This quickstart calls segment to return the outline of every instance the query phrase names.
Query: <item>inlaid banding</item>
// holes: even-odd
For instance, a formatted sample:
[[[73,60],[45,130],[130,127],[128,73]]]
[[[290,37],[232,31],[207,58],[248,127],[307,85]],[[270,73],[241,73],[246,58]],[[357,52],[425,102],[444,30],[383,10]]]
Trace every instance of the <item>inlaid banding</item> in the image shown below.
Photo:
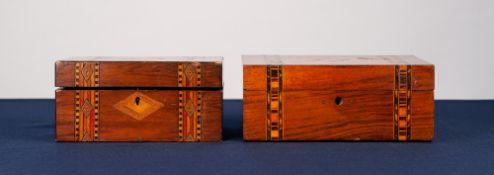
[[[200,141],[202,137],[202,92],[196,91],[178,91],[178,96],[179,104],[178,111],[179,115],[178,126],[178,141]]]
[[[394,134],[395,140],[400,141],[405,141],[410,140],[411,136],[411,104],[411,95],[412,91],[411,86],[411,78],[412,74],[410,65],[397,65],[395,68],[395,80],[394,103]]]
[[[202,92],[198,91],[191,91],[178,91],[178,99],[179,103],[178,110],[179,115],[178,126],[178,141],[182,141],[186,142],[193,141],[200,141],[202,138],[202,96]],[[201,63],[178,63],[178,87],[201,87],[202,72]]]
[[[283,139],[283,126],[282,103],[282,66],[276,65],[267,66],[267,91],[268,89],[267,98],[267,140],[275,141]]]
[[[75,78],[74,76],[75,87],[99,87],[100,83],[100,67],[99,62],[77,62],[75,65]]]
[[[99,132],[100,100],[99,90],[75,90],[75,120],[74,124],[75,132],[74,130],[75,141],[95,141],[99,140]]]
[[[75,119],[74,126],[75,130],[74,133],[75,141],[95,141],[99,140],[99,130],[100,122],[99,124],[100,108],[100,94],[98,90],[76,90],[74,99],[75,109]],[[99,87],[100,81],[100,67],[98,62],[77,62],[75,65],[74,77],[75,83],[75,87]]]
[[[178,87],[199,87],[201,86],[202,72],[202,68],[200,63],[194,63],[179,63],[178,66]]]

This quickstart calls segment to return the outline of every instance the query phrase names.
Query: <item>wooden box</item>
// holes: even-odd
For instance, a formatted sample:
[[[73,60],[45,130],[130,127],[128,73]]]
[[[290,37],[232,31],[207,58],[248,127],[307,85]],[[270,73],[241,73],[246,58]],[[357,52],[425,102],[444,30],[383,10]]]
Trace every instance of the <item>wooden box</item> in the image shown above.
[[[167,57],[165,58],[88,58],[57,61],[55,65],[55,85],[62,88],[56,89],[56,141],[220,141],[222,137],[222,57]]]
[[[245,140],[252,141],[343,140],[355,141],[362,140],[397,141],[429,141],[433,139],[434,131],[434,66],[413,56],[274,56],[251,55],[243,56],[244,90],[243,134]]]

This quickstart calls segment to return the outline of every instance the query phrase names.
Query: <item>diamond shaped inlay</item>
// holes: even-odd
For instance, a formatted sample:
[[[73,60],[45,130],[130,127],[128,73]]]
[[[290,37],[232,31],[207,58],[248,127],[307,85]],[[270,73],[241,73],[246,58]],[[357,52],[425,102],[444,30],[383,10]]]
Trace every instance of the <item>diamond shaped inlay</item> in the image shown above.
[[[187,65],[185,70],[185,74],[186,76],[188,81],[192,81],[194,77],[196,72],[195,67],[196,66],[191,65]]]
[[[195,111],[195,106],[192,101],[193,100],[188,100],[185,106],[185,110],[188,116],[193,116]]]
[[[88,80],[91,76],[93,72],[92,68],[90,64],[83,64],[82,73],[83,76],[85,80]]]
[[[84,117],[88,116],[93,109],[93,105],[92,107],[90,100],[89,102],[89,99],[85,99],[84,103],[82,107],[82,111],[84,115]]]
[[[163,107],[163,104],[139,92],[136,92],[127,97],[116,104],[114,105],[114,109],[115,108],[123,113],[128,115],[137,120],[141,120]]]

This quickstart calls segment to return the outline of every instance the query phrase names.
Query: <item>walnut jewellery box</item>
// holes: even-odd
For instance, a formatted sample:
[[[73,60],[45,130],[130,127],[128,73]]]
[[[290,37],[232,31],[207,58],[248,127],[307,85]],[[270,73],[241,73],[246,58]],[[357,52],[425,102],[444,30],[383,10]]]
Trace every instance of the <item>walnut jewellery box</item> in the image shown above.
[[[55,86],[60,87],[56,92],[56,140],[73,142],[112,141],[220,141],[222,137],[222,57],[166,57],[164,58],[87,58],[56,61],[55,67]]]
[[[244,85],[243,128],[244,140],[251,141],[346,140],[416,141],[432,141],[434,133],[434,65],[428,63],[413,56],[303,56],[249,55],[243,57]]]

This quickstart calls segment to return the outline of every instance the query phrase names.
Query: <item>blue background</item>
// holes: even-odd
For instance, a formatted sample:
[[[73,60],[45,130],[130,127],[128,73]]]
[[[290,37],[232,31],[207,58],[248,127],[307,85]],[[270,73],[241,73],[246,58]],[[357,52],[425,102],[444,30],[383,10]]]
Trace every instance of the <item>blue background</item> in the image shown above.
[[[423,174],[494,174],[494,101],[436,101],[436,133],[434,142],[397,143],[393,142],[288,142],[282,143],[242,142],[242,100],[224,100],[224,141],[217,143],[55,143],[54,138],[54,100],[0,100],[0,174],[250,174]]]

